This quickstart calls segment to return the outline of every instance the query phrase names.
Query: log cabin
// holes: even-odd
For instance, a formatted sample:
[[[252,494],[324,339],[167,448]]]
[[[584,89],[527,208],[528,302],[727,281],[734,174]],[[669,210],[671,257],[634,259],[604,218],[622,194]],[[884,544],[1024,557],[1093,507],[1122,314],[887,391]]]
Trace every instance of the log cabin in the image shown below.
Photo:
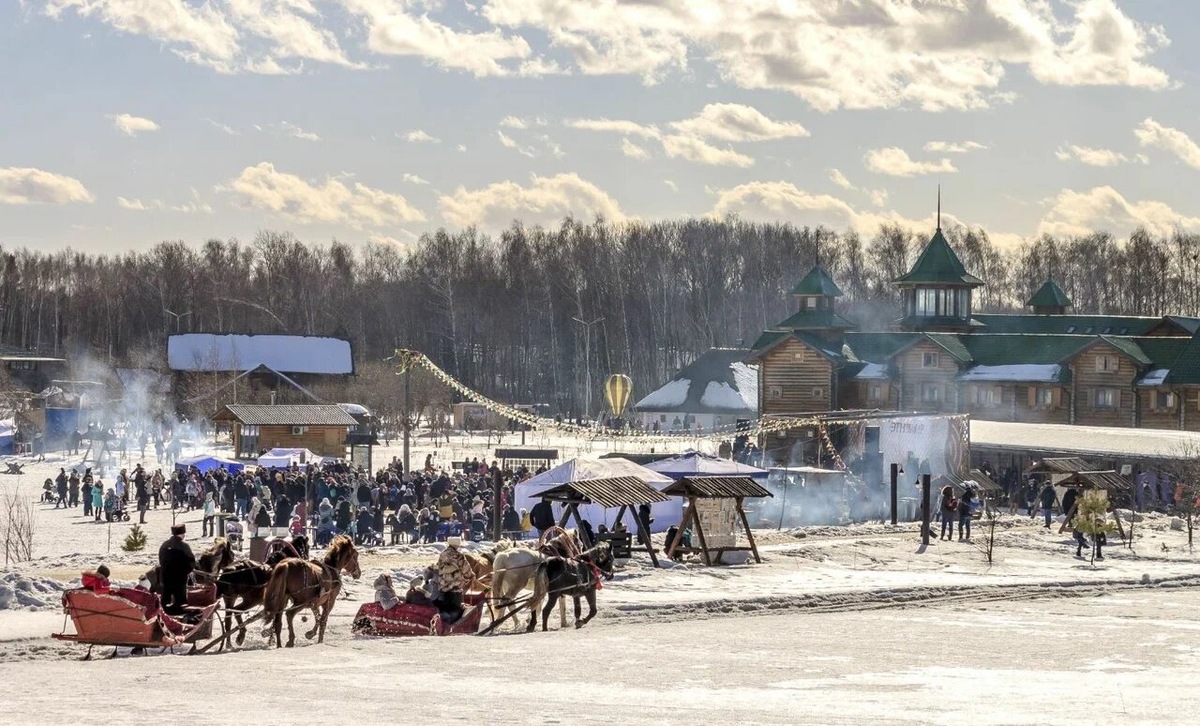
[[[986,283],[966,270],[939,227],[909,271],[892,282],[901,294],[903,316],[886,331],[860,332],[835,309],[843,292],[820,265],[810,269],[793,292],[798,312],[761,333],[746,361],[759,366],[760,412],[764,419],[857,410],[965,413],[982,420],[1188,430],[1200,431],[1200,318],[1177,316],[1115,316],[1070,312],[1073,303],[1053,280],[1047,280],[1027,302],[1028,314],[977,314],[974,309],[975,292]]]

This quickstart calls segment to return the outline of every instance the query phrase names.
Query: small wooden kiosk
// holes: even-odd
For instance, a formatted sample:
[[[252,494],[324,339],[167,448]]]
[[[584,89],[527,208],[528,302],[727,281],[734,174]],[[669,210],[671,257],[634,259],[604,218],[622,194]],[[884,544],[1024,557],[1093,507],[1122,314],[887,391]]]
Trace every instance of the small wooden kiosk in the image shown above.
[[[1077,497],[1085,491],[1103,491],[1109,499],[1110,509],[1115,507],[1113,497],[1120,497],[1132,501],[1132,487],[1129,481],[1113,470],[1098,470],[1086,460],[1078,457],[1066,457],[1062,458],[1048,458],[1038,461],[1027,470],[1026,474],[1042,474],[1056,487],[1076,491],[1077,495],[1067,507],[1063,507],[1064,521],[1058,532],[1064,533],[1071,527],[1071,523],[1077,508]],[[1114,512],[1114,518],[1122,540],[1126,540],[1126,534],[1119,517]]]
[[[668,497],[636,477],[616,477],[615,478],[584,480],[564,483],[543,491],[539,496],[544,500],[561,503],[565,507],[557,525],[565,528],[570,520],[574,519],[582,540],[587,538],[579,511],[580,505],[595,504],[607,509],[619,508],[614,520],[615,525],[624,525],[623,518],[627,510],[632,516],[637,534],[636,540],[646,551],[656,568],[659,564],[648,531],[643,531],[643,524],[637,515],[637,506],[669,501]],[[590,542],[584,541],[585,546],[592,546]]]
[[[699,551],[706,565],[713,565],[711,552],[715,552],[718,562],[726,551],[751,551],[756,562],[762,563],[743,505],[743,500],[748,497],[758,498],[774,496],[770,492],[749,477],[696,476],[682,478],[662,491],[666,495],[686,497],[688,506],[686,513],[673,540],[667,544],[666,554],[670,558],[677,552],[684,551],[680,544],[684,531],[690,524],[694,525],[701,547],[686,550],[690,552]],[[709,548],[699,514],[698,500],[733,500],[735,510],[749,543],[749,547],[725,546]]]

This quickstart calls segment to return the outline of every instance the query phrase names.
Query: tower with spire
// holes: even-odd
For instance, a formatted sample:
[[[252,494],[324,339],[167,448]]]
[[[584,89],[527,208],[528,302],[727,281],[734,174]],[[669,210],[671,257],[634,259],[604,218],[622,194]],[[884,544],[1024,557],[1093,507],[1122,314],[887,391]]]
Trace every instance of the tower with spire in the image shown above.
[[[973,305],[973,291],[985,283],[969,273],[944,236],[941,227],[940,185],[937,200],[937,224],[936,231],[910,270],[892,282],[901,291],[903,316],[897,324],[902,330],[936,332],[967,332],[981,325],[972,319]]]

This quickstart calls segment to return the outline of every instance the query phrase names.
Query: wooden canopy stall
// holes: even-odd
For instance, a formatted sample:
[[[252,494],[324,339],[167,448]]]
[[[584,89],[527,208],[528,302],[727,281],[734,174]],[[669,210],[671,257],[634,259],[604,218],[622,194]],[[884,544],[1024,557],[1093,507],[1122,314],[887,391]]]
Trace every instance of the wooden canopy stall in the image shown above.
[[[949,484],[952,488],[956,497],[961,497],[967,483],[973,481],[973,487],[980,496],[985,499],[994,499],[1004,496],[1004,489],[981,469],[972,469],[965,475],[954,475],[946,474],[939,476],[933,480],[933,486],[938,489]]]
[[[642,522],[637,515],[637,507],[643,504],[651,504],[669,501],[668,497],[636,477],[617,477],[613,478],[584,480],[561,484],[544,491],[539,495],[542,499],[563,504],[564,508],[558,525],[565,528],[573,517],[582,539],[586,540],[586,534],[579,511],[581,505],[594,504],[606,509],[619,508],[614,520],[614,526],[624,526],[623,516],[628,511],[633,517],[637,534],[636,540],[646,551],[655,567],[659,565],[650,537],[650,532],[645,530]],[[592,543],[584,541],[585,546],[591,547]]]
[[[1036,462],[1027,470],[1026,474],[1041,474],[1047,477],[1054,486],[1074,490],[1074,495],[1066,506],[1059,505],[1064,514],[1064,521],[1058,532],[1063,533],[1069,528],[1077,507],[1078,498],[1082,491],[1102,491],[1106,493],[1111,506],[1115,506],[1111,499],[1118,497],[1129,499],[1132,495],[1132,484],[1124,477],[1112,470],[1098,470],[1086,460],[1078,457],[1045,458]],[[1122,539],[1126,539],[1126,535],[1119,517],[1113,511],[1117,526]],[[1070,494],[1063,497],[1065,501]]]
[[[717,562],[728,551],[751,551],[757,564],[762,562],[743,505],[744,498],[773,497],[771,493],[749,477],[696,476],[682,478],[663,490],[663,494],[685,497],[688,503],[687,511],[672,541],[667,544],[667,555],[670,559],[678,552],[687,551],[692,552],[699,551],[706,566],[713,564],[712,552],[716,553]],[[702,523],[700,500],[712,501],[717,500],[732,501],[738,519],[743,527],[749,546],[741,547],[734,545],[709,547]],[[694,525],[700,544],[700,548],[681,548],[680,543],[689,524]],[[732,535],[736,538],[736,526],[735,522]]]

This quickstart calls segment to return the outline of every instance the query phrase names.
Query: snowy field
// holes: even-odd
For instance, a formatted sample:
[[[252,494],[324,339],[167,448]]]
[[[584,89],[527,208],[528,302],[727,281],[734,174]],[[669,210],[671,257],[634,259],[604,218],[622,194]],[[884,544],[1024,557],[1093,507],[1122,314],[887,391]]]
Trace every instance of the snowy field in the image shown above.
[[[997,532],[996,563],[989,567],[972,544],[936,542],[922,552],[914,526],[873,524],[758,532],[764,564],[717,568],[688,564],[656,570],[637,557],[598,593],[600,615],[584,629],[559,631],[553,615],[550,633],[449,638],[363,639],[349,634],[350,620],[378,572],[392,572],[401,583],[432,561],[441,545],[381,548],[362,552],[363,580],[348,583],[322,646],[301,639],[296,650],[269,650],[256,627],[241,651],[202,656],[121,654],[113,661],[78,662],[84,650],[47,637],[64,626],[58,595],[86,569],[107,561],[116,579],[130,581],[150,566],[172,519],[169,508],[149,512],[150,548],[132,555],[119,550],[128,524],[105,525],[84,521],[79,512],[40,505],[35,559],[0,573],[0,667],[7,683],[5,723],[163,721],[169,712],[194,725],[235,721],[551,723],[926,723],[930,721],[1049,724],[1118,720],[1128,723],[1196,723],[1200,698],[1194,679],[1200,665],[1200,563],[1167,517],[1153,516],[1136,524],[1134,548],[1122,548],[1116,535],[1097,566],[1075,558],[1070,538],[1025,517],[1004,517]],[[0,487],[20,486],[32,497],[59,463],[27,465],[25,477],[0,477]],[[438,456],[443,461],[487,452],[481,439]],[[202,549],[198,513],[182,514],[194,550]],[[239,674],[238,698],[227,698],[233,673]],[[412,458],[423,463],[424,446]]]

